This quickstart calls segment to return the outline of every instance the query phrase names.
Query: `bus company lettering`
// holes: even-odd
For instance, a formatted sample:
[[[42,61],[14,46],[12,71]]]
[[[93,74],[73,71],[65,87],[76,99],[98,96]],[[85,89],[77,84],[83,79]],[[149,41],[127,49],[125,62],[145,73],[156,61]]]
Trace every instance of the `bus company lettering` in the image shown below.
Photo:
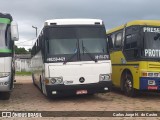
[[[109,55],[96,55],[95,58],[95,59],[99,60],[97,59],[108,59],[109,57]]]
[[[158,49],[145,49],[145,57],[160,57],[160,50]]]
[[[160,33],[160,28],[147,27],[144,27],[143,30],[145,32],[153,32]]]
[[[47,58],[47,61],[51,62],[55,61],[53,62],[61,61],[65,61],[65,57],[54,57],[52,58]]]

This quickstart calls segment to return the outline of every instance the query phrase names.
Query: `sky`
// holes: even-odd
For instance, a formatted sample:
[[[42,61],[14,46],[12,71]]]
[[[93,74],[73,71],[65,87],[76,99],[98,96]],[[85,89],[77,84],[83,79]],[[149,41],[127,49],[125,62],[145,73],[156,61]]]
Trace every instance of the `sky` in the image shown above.
[[[153,20],[160,20],[160,0],[0,0],[0,12],[10,13],[15,21],[18,23],[20,39],[19,40],[19,41],[15,43],[20,47],[24,47],[27,49],[32,47],[36,34],[35,29],[31,26],[35,26],[40,30],[43,24],[47,19],[66,18],[91,18],[102,19],[104,22],[106,29],[107,30],[108,30],[114,27],[124,24],[129,21],[136,20],[144,20],[148,19]]]

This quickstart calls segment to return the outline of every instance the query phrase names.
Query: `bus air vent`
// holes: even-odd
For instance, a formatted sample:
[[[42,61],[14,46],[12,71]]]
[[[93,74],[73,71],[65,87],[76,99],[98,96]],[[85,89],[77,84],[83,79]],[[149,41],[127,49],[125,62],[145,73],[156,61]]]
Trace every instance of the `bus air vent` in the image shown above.
[[[57,25],[57,23],[50,23],[50,25]]]
[[[96,25],[100,25],[100,22],[95,22]]]
[[[150,64],[147,66],[151,69],[160,69],[160,64]]]

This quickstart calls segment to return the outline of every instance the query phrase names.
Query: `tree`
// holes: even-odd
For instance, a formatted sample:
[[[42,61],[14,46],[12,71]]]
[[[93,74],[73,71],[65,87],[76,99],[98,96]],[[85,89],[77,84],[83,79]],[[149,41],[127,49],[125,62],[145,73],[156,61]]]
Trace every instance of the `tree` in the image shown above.
[[[28,52],[31,53],[31,48],[30,49],[29,47]]]
[[[23,47],[18,48],[15,44],[15,54],[28,54],[29,52]]]

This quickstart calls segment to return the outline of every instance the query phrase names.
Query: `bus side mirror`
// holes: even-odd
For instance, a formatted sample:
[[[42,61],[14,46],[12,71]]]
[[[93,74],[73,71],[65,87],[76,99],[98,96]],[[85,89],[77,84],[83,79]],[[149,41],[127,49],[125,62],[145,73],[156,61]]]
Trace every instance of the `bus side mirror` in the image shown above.
[[[113,48],[112,38],[109,36],[107,36],[109,47],[109,48]]]
[[[14,21],[12,21],[11,24],[11,39],[14,41],[18,41],[19,39],[18,26],[16,22]]]

